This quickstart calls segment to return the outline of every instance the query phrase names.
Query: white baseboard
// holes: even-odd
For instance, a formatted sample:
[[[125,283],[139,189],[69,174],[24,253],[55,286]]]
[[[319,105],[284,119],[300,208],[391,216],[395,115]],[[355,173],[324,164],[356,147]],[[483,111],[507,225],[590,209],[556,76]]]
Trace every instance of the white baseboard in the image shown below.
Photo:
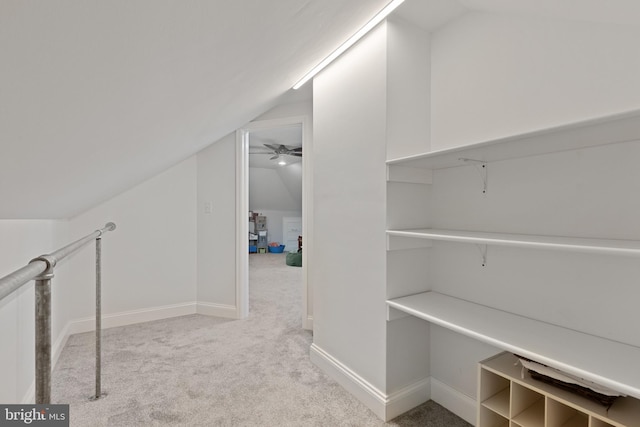
[[[386,410],[386,395],[336,359],[315,344],[315,343],[310,346],[310,357],[312,362],[321,369],[375,413],[379,417],[385,420]]]
[[[472,425],[476,425],[477,404],[476,400],[456,390],[435,378],[431,377],[431,397],[434,401],[465,420]]]
[[[211,303],[203,302],[197,302],[196,313],[209,316],[221,317],[226,318],[237,319],[238,315],[236,306],[227,305]]]
[[[30,404],[34,404],[35,400],[35,382],[34,380],[29,388],[23,397],[21,404],[25,405]]]
[[[321,369],[375,413],[381,420],[388,421],[416,406],[430,399],[430,379],[426,378],[393,393],[388,396],[349,368],[313,343],[310,349],[310,357],[313,363]]]
[[[196,314],[196,302],[185,303],[142,309],[103,315],[102,320],[102,328],[104,329],[146,322],[187,315]],[[70,322],[68,333],[70,335],[78,333],[89,332],[95,330],[95,317],[90,317]]]
[[[386,409],[386,422],[431,399],[431,378],[428,377],[388,395]]]

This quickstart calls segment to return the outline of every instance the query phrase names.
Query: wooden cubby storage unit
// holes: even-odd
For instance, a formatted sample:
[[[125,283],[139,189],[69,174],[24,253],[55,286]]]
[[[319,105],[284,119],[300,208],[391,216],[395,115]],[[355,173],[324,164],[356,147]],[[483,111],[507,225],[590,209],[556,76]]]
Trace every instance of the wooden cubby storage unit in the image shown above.
[[[640,401],[630,397],[618,398],[609,409],[586,398],[534,379],[517,363],[517,359],[512,353],[502,353],[480,363],[478,374],[478,394],[479,400],[477,422],[477,427],[494,427],[498,426],[525,427],[640,427]]]

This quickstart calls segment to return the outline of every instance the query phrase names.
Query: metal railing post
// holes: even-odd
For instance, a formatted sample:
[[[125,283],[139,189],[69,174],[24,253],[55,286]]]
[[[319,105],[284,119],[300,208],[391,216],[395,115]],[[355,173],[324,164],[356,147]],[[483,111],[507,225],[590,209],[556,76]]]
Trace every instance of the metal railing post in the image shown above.
[[[35,279],[35,350],[36,404],[49,404],[51,395],[51,280],[54,276],[53,271],[56,262],[55,258],[46,255],[31,261],[43,261],[47,263],[47,269]]]
[[[96,237],[96,314],[95,312],[96,332],[95,342],[96,347],[95,376],[95,395],[92,399],[98,399],[102,396],[101,387],[101,236]]]
[[[101,237],[105,232],[115,230],[116,226],[113,222],[108,222],[104,227],[50,254],[41,256],[31,261],[25,266],[5,276],[0,278],[0,301],[30,281],[35,279],[35,362],[36,404],[49,404],[51,396],[51,282],[56,264],[64,258],[80,249],[95,239],[96,243],[96,367],[96,399],[101,396],[101,363]]]

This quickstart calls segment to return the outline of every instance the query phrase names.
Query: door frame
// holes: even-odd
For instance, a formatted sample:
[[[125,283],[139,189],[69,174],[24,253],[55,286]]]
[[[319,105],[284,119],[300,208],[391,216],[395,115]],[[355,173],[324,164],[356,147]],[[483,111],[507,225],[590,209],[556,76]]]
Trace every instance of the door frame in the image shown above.
[[[302,315],[302,328],[311,330],[313,326],[313,292],[308,279],[310,252],[312,237],[312,145],[311,121],[307,115],[282,118],[253,121],[236,131],[236,261],[236,300],[237,318],[241,319],[247,317],[249,313],[248,241],[249,169],[248,165],[249,153],[249,134],[253,131],[293,125],[301,125],[303,154],[302,161],[302,230],[303,242],[302,260],[303,282]]]

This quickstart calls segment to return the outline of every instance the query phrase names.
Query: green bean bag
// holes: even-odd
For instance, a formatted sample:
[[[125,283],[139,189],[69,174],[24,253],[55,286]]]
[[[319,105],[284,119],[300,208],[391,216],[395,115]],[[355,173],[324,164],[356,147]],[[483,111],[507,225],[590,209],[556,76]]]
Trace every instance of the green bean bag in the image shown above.
[[[286,265],[291,266],[301,267],[302,265],[302,252],[291,252],[286,254]]]

